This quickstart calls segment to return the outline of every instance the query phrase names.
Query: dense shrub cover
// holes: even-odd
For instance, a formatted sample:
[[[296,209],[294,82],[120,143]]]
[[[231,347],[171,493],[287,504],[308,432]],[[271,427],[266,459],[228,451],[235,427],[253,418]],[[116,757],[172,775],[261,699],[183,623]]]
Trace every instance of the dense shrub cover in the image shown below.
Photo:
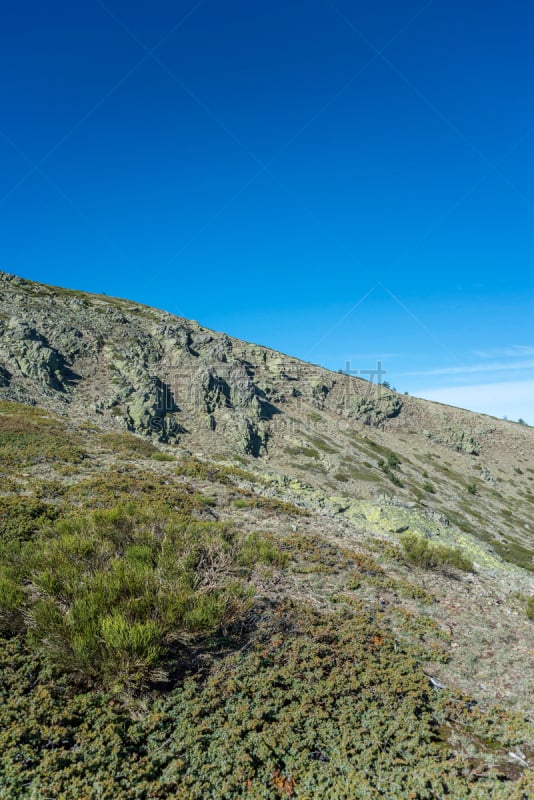
[[[38,657],[29,655],[18,637],[1,643],[0,654],[0,798],[25,798],[126,800],[130,798],[166,798],[230,800],[238,797],[271,800],[290,796],[304,800],[432,799],[527,800],[529,774],[505,757],[518,744],[527,752],[528,727],[519,716],[495,710],[490,713],[479,712],[466,698],[432,689],[418,662],[389,635],[378,618],[362,609],[325,616],[297,606],[266,613],[258,632],[248,645],[213,663],[209,673],[189,677],[172,692],[123,705],[116,696],[94,692],[73,693],[64,679],[53,682]],[[449,741],[454,732],[456,747]]]
[[[174,514],[165,508],[130,506],[65,517],[40,534],[38,541],[4,540],[0,554],[0,625],[6,633],[27,630],[30,643],[61,668],[109,686],[136,688],[149,681],[164,678],[166,662],[197,640],[231,623],[245,610],[249,593],[246,582],[254,564],[276,561],[276,548],[259,537],[240,537],[232,526]]]
[[[41,409],[0,400],[0,463],[9,466],[23,466],[38,463],[52,463],[57,462],[78,463],[84,459],[86,455],[79,437],[68,431],[62,423]]]
[[[34,535],[46,523],[56,518],[58,514],[58,509],[49,503],[34,498],[23,496],[0,496],[0,539],[4,540],[13,539],[27,539]]]

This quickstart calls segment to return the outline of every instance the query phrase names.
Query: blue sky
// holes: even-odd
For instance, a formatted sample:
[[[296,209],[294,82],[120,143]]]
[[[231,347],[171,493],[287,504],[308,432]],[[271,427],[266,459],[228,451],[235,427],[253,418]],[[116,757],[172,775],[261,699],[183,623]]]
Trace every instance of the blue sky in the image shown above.
[[[236,1],[49,0],[3,0],[0,36],[0,268],[32,279],[136,299],[334,369],[366,370],[381,360],[391,383],[403,391],[534,424],[534,162],[533,57],[534,7],[526,0],[361,1],[335,0]]]

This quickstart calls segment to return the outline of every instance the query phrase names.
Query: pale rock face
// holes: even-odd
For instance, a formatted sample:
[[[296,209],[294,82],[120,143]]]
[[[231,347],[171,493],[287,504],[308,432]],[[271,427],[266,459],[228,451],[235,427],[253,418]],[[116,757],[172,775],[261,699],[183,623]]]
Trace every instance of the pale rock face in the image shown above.
[[[203,329],[196,323],[123,301],[51,289],[0,272],[0,387],[7,390],[4,396],[43,403],[53,410],[69,408],[75,413],[93,413],[106,419],[109,424],[166,441],[197,432],[203,437],[207,432],[222,431],[234,448],[259,455],[266,434],[261,429],[261,407],[250,367],[234,353],[232,340],[228,336]]]

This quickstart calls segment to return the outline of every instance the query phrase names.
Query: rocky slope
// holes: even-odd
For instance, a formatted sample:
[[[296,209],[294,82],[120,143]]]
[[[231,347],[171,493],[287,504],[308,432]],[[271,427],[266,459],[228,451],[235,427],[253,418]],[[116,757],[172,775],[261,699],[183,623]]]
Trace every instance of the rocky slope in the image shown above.
[[[45,286],[0,272],[0,397],[39,405],[77,422],[90,421],[101,428],[132,431],[178,451],[254,464],[255,469],[272,474],[286,493],[299,502],[323,506],[325,512],[362,520],[376,516],[376,508],[381,509],[380,526],[386,530],[411,524],[428,535],[446,537],[458,531],[488,545],[487,559],[496,554],[511,563],[532,570],[534,543],[534,428],[398,394],[355,377],[334,373],[265,348],[205,329],[197,323],[127,301]]]
[[[392,653],[407,651],[420,666],[419,680],[436,692],[461,690],[473,698],[464,708],[482,715],[475,722],[448,720],[439,735],[451,748],[470,782],[488,775],[527,786],[533,765],[534,625],[527,612],[529,598],[534,597],[534,429],[414,398],[205,329],[197,323],[127,301],[45,286],[0,273],[0,534],[16,540],[40,535],[50,521],[135,500],[186,513],[203,522],[233,525],[247,537],[263,531],[288,556],[286,567],[256,574],[259,608],[291,602],[330,615],[357,607],[371,625],[378,621],[391,638]],[[465,571],[410,562],[401,544],[404,534],[457,550],[470,566]],[[18,762],[19,743],[8,739],[13,786],[31,780]],[[500,720],[498,747],[481,729],[493,718]],[[54,796],[43,759],[47,796]],[[382,634],[372,636],[373,647],[383,644]],[[278,789],[294,788],[291,776]],[[495,702],[509,710],[492,712]]]
[[[334,520],[337,527],[354,526],[373,535],[397,539],[401,531],[410,530],[431,539],[463,547],[479,566],[518,590],[534,571],[534,428],[402,395],[361,379],[330,371],[202,327],[197,323],[133,302],[42,285],[0,272],[0,398],[37,405],[60,415],[75,427],[88,422],[100,430],[128,431],[149,438],[165,451],[245,466],[261,476],[267,493]]]

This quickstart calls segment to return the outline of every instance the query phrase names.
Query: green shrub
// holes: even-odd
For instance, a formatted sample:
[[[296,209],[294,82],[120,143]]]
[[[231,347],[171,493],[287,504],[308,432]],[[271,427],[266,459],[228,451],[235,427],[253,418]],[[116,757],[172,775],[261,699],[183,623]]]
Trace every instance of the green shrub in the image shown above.
[[[20,584],[5,574],[0,574],[0,630],[10,633],[20,630],[23,625],[22,608],[24,600],[24,593]]]
[[[289,554],[281,551],[275,544],[275,543],[265,536],[259,536],[256,534],[251,534],[245,541],[241,547],[238,554],[238,560],[240,564],[248,567],[252,567],[258,564],[273,564],[281,567],[286,565],[289,560]]]
[[[20,496],[8,496],[0,497],[0,538],[7,539],[25,539],[33,536],[42,525],[55,519],[60,512],[59,507],[30,497],[18,495]]]
[[[346,474],[342,472],[336,472],[334,475],[335,480],[339,481],[340,482],[348,482],[350,477]]]
[[[72,464],[80,463],[87,456],[77,435],[67,430],[64,423],[48,414],[41,409],[7,401],[0,401],[0,463],[10,466],[28,466],[39,463],[47,463],[64,462]]]
[[[429,492],[427,493],[435,494],[435,490],[433,485],[429,482],[425,482],[423,486],[424,491]]]
[[[399,467],[401,463],[399,456],[393,451],[389,451],[387,454],[387,461],[388,465],[391,469],[395,469]]]
[[[382,471],[391,481],[395,485],[402,488],[403,484],[401,480],[393,471],[390,465],[382,458],[380,458],[377,463],[377,465]]]
[[[330,454],[334,454],[339,452],[338,448],[327,442],[323,439],[318,437],[310,440],[310,443],[318,449]]]
[[[254,474],[242,469],[238,467],[216,465],[210,462],[205,462],[195,458],[190,457],[181,459],[177,466],[177,470],[179,474],[190,478],[213,482],[217,482],[223,485],[231,485],[235,483],[239,480],[245,480],[254,483],[258,481]]]
[[[241,509],[247,508],[251,505],[250,504],[249,500],[242,498],[238,498],[233,501],[233,504],[236,508]]]
[[[310,459],[319,460],[320,458],[320,454],[315,448],[303,446],[299,446],[297,447],[290,447],[286,448],[286,452],[290,455],[295,456],[303,456]]]
[[[236,499],[233,502],[234,506],[239,509],[248,508],[261,509],[269,514],[299,516],[309,516],[310,512],[306,509],[297,506],[290,502],[279,499],[275,497],[267,497],[244,490],[240,490],[244,496]]]
[[[242,538],[227,524],[202,522],[179,516],[163,508],[145,508],[133,505],[64,518],[39,536],[38,543],[13,542],[0,553],[3,572],[0,576],[0,618],[6,630],[13,629],[16,613],[27,618],[29,640],[37,652],[41,652],[61,670],[75,672],[102,685],[135,689],[163,674],[162,670],[187,656],[187,648],[235,620],[248,606],[250,568],[257,562],[282,564],[284,560],[272,542],[262,542],[261,536]]]
[[[157,451],[152,455],[152,459],[156,461],[163,462],[172,462],[176,461],[176,457],[173,455],[165,452]]]
[[[475,495],[479,494],[478,493],[478,488],[476,482],[471,483],[467,485],[467,490],[470,494]]]
[[[139,437],[131,433],[125,432],[121,433],[108,433],[100,435],[99,439],[101,444],[107,449],[111,449],[115,453],[128,457],[153,457],[157,450],[150,440]],[[117,410],[113,408],[113,413]]]
[[[401,536],[401,543],[403,547],[406,558],[412,564],[426,568],[449,567],[453,567],[463,571],[469,572],[473,571],[473,563],[467,556],[463,554],[460,548],[431,543],[422,536],[412,533],[406,533]]]
[[[143,504],[158,504],[167,511],[173,510],[189,516],[194,510],[205,506],[199,499],[203,496],[185,484],[177,485],[170,481],[166,475],[135,469],[116,469],[94,474],[67,487],[65,498],[69,503],[91,509],[108,508],[132,502]]]
[[[499,709],[484,709],[462,694],[432,691],[418,659],[366,609],[325,614],[290,604],[263,616],[258,630],[236,651],[224,652],[206,669],[181,681],[171,692],[121,703],[118,696],[96,691],[72,691],[63,679],[52,680],[42,661],[27,652],[19,636],[0,643],[0,747],[2,766],[2,797],[29,800],[36,798],[81,798],[216,800],[295,798],[299,799],[358,800],[409,798],[424,800],[445,797],[455,800],[509,800],[529,797],[530,770],[515,766],[509,776],[503,772],[510,763],[507,754],[517,746],[528,754],[532,743],[532,729],[522,715]],[[111,646],[134,653],[150,647],[152,630],[128,631],[120,619],[105,625]]]
[[[526,602],[526,615],[529,620],[534,620],[534,597],[529,597]]]

